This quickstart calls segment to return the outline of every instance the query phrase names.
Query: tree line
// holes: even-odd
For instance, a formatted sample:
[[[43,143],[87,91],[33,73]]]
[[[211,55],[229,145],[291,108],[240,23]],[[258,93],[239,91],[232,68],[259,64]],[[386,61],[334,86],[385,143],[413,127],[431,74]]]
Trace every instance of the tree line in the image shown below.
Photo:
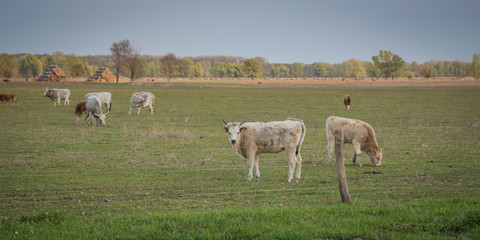
[[[391,78],[408,77],[406,78],[421,77],[429,78],[436,77],[469,77],[480,78],[480,54],[474,53],[471,62],[461,61],[431,61],[423,63],[407,63],[399,56],[387,50],[380,50],[377,55],[372,56],[372,61],[363,61],[352,59],[336,64],[321,62],[306,64],[300,62],[288,63],[269,63],[267,59],[262,57],[247,59],[240,57],[220,56],[178,57],[171,53],[164,56],[140,55],[141,50],[134,43],[126,40],[113,43],[110,49],[112,55],[79,56],[72,54],[66,55],[59,51],[49,54],[36,55],[28,54],[10,54],[4,53],[0,55],[0,76],[6,78],[20,77],[25,78],[37,78],[51,65],[59,65],[67,75],[73,77],[88,77],[96,73],[99,67],[109,67],[117,77],[128,77],[133,81],[139,77],[166,78],[170,79],[175,77],[192,78],[319,78],[351,78],[355,79],[370,78]]]

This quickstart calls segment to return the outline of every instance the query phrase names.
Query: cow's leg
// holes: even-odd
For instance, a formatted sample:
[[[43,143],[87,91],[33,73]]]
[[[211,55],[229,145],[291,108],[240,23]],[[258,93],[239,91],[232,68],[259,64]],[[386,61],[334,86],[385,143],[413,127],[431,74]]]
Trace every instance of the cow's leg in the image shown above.
[[[70,99],[66,98],[64,104],[65,105],[69,106],[69,100]]]
[[[300,182],[299,181],[301,177],[302,158],[299,152],[298,155],[296,157],[296,176],[295,178],[296,182]]]
[[[137,115],[141,114],[140,113],[140,111],[142,107],[138,107],[138,110]]]
[[[360,158],[361,154],[361,148],[359,143],[352,143],[354,148],[353,164],[355,165],[356,160],[358,160],[358,164],[361,168],[363,165]]]
[[[149,106],[151,115],[153,115],[153,107],[151,103]]]
[[[328,139],[327,149],[329,161],[329,165],[333,166],[335,164],[332,161],[332,154],[334,150],[335,138],[333,134],[329,134]]]
[[[288,175],[287,182],[291,182],[294,173],[296,162],[295,150],[291,151],[287,150],[287,155],[289,166],[289,171]]]
[[[57,104],[60,108],[61,104],[61,100],[59,97],[57,100]]]
[[[259,164],[259,154],[256,154],[255,158],[255,162],[254,166],[255,164],[256,176],[256,181],[260,181],[260,177]]]
[[[247,153],[247,164],[249,168],[248,177],[247,181],[248,179],[249,183],[252,179],[253,177],[253,170],[255,159],[255,153]]]
[[[133,109],[131,106],[129,111],[128,114],[129,115],[130,115]]]

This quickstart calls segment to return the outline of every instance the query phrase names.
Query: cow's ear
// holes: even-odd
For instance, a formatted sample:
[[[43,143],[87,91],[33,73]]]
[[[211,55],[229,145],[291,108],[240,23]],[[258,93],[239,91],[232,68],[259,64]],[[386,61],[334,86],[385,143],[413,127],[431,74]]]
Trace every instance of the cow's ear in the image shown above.
[[[228,128],[224,126],[224,127],[221,128],[226,132],[228,132]]]
[[[240,132],[243,132],[248,129],[245,127],[241,127],[240,130]]]
[[[372,151],[373,155],[376,155],[376,150],[374,148]]]

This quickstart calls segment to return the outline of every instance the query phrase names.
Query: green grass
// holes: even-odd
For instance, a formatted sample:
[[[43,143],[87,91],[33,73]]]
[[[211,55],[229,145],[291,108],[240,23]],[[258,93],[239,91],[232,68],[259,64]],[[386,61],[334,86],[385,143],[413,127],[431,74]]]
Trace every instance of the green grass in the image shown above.
[[[0,238],[143,238],[250,239],[254,238],[307,239],[431,239],[460,237],[474,239],[479,237],[480,171],[480,127],[471,126],[480,121],[480,87],[294,87],[242,86],[231,84],[163,84],[152,86],[132,86],[124,84],[80,84],[67,86],[72,92],[70,107],[53,107],[51,100],[42,97],[45,85],[1,84],[0,93],[17,93],[18,106],[1,106],[0,136],[3,141],[0,150]],[[299,183],[286,183],[288,166],[285,153],[260,155],[261,182],[247,183],[247,162],[236,155],[222,129],[222,118],[228,121],[265,121],[282,120],[290,117],[297,117],[304,120],[308,131],[302,149],[303,160],[302,179]],[[332,115],[361,119],[373,125],[384,156],[382,167],[375,168],[363,153],[364,168],[352,166],[353,147],[345,145],[346,169],[352,205],[341,204],[335,168],[327,165],[325,119]],[[74,122],[74,105],[89,91],[110,91],[113,95],[112,112],[107,116],[106,127],[85,127],[83,122]],[[144,108],[140,114],[128,115],[130,95],[136,91],[152,91],[156,96],[153,116]],[[346,113],[342,101],[345,94],[352,96],[352,109]]]

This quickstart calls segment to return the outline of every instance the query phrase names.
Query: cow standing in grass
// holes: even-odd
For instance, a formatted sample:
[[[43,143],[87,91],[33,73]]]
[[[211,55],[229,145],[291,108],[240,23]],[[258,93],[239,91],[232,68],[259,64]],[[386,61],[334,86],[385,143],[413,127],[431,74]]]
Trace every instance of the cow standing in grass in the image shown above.
[[[358,120],[331,116],[326,121],[326,132],[328,141],[328,145],[327,149],[329,158],[329,164],[333,166],[332,157],[332,152],[334,151],[335,141],[335,132],[339,131],[343,132],[344,138],[344,143],[351,143],[354,148],[353,164],[355,164],[358,158],[358,164],[361,168],[363,165],[360,159],[361,151],[365,152],[369,157],[370,161],[377,167],[381,165],[382,157],[382,149],[379,149],[374,130],[368,123]]]
[[[58,105],[60,105],[61,100],[65,100],[64,102],[64,106],[67,105],[69,106],[69,102],[70,90],[68,89],[49,89],[47,86],[43,96],[46,97],[50,98],[54,103],[54,108],[58,102]]]
[[[110,112],[103,114],[102,110],[102,106],[101,102],[99,98],[95,96],[89,97],[86,103],[86,109],[88,113],[88,119],[87,126],[89,121],[90,125],[94,124],[93,123],[92,117],[96,118],[96,123],[97,127],[100,123],[101,126],[105,126],[106,122],[106,115]]]
[[[344,99],[344,104],[347,111],[350,109],[351,99],[352,98],[348,95],[346,95]]]
[[[94,93],[89,93],[85,94],[83,100],[87,101],[90,97],[94,96],[98,98],[100,102],[100,105],[105,105],[106,107],[106,108],[105,112],[107,113],[111,111],[112,103],[112,94],[109,92],[92,92]]]
[[[8,103],[6,102],[11,101],[11,106],[12,106],[16,103],[18,106],[18,103],[16,99],[16,95],[14,94],[1,94],[0,96],[0,100],[2,105]]]
[[[76,121],[79,121],[82,116],[82,115],[85,111],[86,114],[86,118],[84,119],[87,119],[88,115],[88,113],[86,109],[86,102],[88,101],[81,101],[76,105],[75,109],[75,113]]]
[[[251,181],[253,177],[253,168],[255,165],[256,175],[256,180],[260,181],[259,162],[259,154],[264,153],[278,153],[285,150],[288,158],[289,166],[289,171],[287,181],[291,182],[296,166],[296,182],[300,180],[301,174],[302,158],[300,154],[300,149],[305,136],[306,130],[305,126],[302,120],[296,119],[289,119],[285,121],[271,122],[228,122],[222,121],[226,124],[223,128],[229,136],[229,141],[236,150],[238,155],[246,159],[249,168],[248,181]]]
[[[127,113],[130,115],[133,109],[138,107],[138,114],[140,114],[140,109],[148,106],[150,108],[150,112],[153,116],[153,106],[155,99],[155,95],[149,92],[137,92],[133,94],[132,95],[130,102],[130,111]]]

